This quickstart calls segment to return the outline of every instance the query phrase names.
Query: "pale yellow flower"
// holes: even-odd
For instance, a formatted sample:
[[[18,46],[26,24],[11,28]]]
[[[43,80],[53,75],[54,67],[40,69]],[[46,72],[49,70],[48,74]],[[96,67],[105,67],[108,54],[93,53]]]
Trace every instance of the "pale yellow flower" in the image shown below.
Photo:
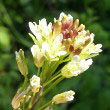
[[[42,67],[43,63],[44,60],[42,51],[40,49],[37,45],[33,45],[31,48],[32,55],[33,55],[35,65],[39,68]]]
[[[40,50],[43,55],[47,60],[52,61],[59,60],[62,55],[64,59],[65,55],[70,55],[71,57],[69,58],[71,58],[76,55],[78,55],[82,58],[85,59],[90,58],[97,55],[102,51],[101,49],[102,45],[100,44],[95,45],[93,42],[94,41],[94,37],[95,35],[87,30],[85,30],[85,26],[83,24],[79,25],[79,19],[73,20],[73,18],[70,14],[66,15],[66,14],[62,12],[60,15],[58,20],[54,18],[54,24],[50,23],[48,25],[46,19],[39,20],[39,24],[38,25],[34,22],[29,22],[29,26],[34,36],[31,35],[31,36],[35,43],[40,49]],[[35,37],[35,38],[32,37],[36,36]],[[95,55],[90,55],[93,54]]]
[[[47,59],[54,60],[59,60],[59,57],[64,55],[68,52],[64,51],[64,46],[62,46],[62,38],[63,38],[62,34],[58,34],[60,35],[56,37],[53,42],[49,43],[45,42],[42,44],[42,51],[44,55]]]
[[[81,56],[85,57],[89,57],[97,55],[101,52],[102,52],[102,48],[101,50],[102,44],[96,44],[96,45],[93,43],[89,45],[83,49],[80,55]]]
[[[77,76],[81,73],[85,71],[89,68],[93,61],[91,60],[93,59],[84,60],[86,59],[79,59],[81,58],[77,55],[73,57],[75,58],[71,59],[73,60],[71,61],[63,67],[61,71],[62,75],[63,76],[67,78],[70,78],[74,76]]]
[[[50,39],[52,32],[52,24],[50,23],[47,25],[46,19],[41,19],[43,20],[39,20],[39,24],[38,26],[35,22],[31,23],[33,22],[29,22],[29,27],[33,35],[35,36],[36,40],[38,46],[41,47],[43,42],[50,40]]]
[[[40,77],[39,77],[35,75],[34,74],[30,80],[30,84],[32,92],[35,93],[39,92],[40,87],[41,89],[40,82]]]
[[[75,92],[71,90],[70,91],[64,92],[53,97],[52,101],[54,104],[58,104],[65,103],[69,101],[72,101],[74,98]]]
[[[36,43],[37,47],[39,47],[43,56],[48,60],[52,61],[59,60],[60,56],[62,56],[66,54],[67,53],[64,49],[64,46],[62,45],[63,35],[60,33],[56,34],[55,35],[55,31],[57,33],[57,29],[55,28],[58,28],[54,26],[54,29],[52,29],[52,24],[50,23],[47,25],[46,19],[43,19],[39,21],[39,25],[38,25],[35,23],[29,22],[29,25],[30,29],[34,35],[35,36],[34,40]]]

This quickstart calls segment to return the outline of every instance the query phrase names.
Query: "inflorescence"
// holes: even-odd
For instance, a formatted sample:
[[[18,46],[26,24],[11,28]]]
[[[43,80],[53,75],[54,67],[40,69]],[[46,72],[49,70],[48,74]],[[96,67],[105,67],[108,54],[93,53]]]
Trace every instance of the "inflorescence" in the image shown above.
[[[73,20],[73,16],[62,13],[61,13],[58,20],[54,18],[54,22],[53,24],[51,23],[47,24],[47,22],[45,18],[41,20],[39,20],[39,25],[34,22],[29,22],[29,27],[32,33],[28,33],[34,42],[34,44],[31,48],[31,50],[33,57],[35,65],[38,69],[37,74],[33,75],[29,82],[28,79],[28,68],[26,62],[26,61],[23,50],[21,48],[18,53],[17,51],[16,54],[16,59],[18,66],[19,69],[21,73],[24,77],[24,83],[22,87],[18,90],[12,101],[12,107],[16,110],[21,110],[23,106],[23,110],[32,110],[35,106],[36,103],[38,107],[38,110],[49,110],[48,107],[54,104],[58,104],[65,103],[68,101],[72,101],[74,98],[75,92],[71,90],[63,93],[61,93],[53,97],[49,102],[42,106],[40,106],[39,101],[43,96],[47,95],[48,92],[61,81],[65,78],[70,78],[76,76],[77,76],[87,70],[93,62],[92,58],[98,55],[103,50],[101,49],[102,45],[100,44],[96,44],[96,45],[93,43],[95,35],[88,30],[85,29],[85,25],[81,24],[79,24],[79,19]],[[62,63],[63,67],[58,70],[58,68]]]

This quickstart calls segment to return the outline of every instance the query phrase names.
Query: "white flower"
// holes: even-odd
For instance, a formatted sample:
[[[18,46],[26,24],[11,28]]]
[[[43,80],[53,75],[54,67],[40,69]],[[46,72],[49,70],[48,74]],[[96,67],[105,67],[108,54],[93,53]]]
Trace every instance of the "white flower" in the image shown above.
[[[56,35],[52,33],[53,29],[52,28],[52,23],[50,23],[47,25],[46,19],[41,19],[43,20],[39,20],[39,25],[38,25],[35,23],[33,23],[29,22],[29,25],[30,29],[35,36],[36,38],[37,39],[33,38],[32,34],[31,36],[37,46],[33,46],[31,50],[34,57],[35,62],[38,62],[34,64],[38,65],[37,66],[37,68],[40,64],[38,63],[42,61],[40,61],[40,57],[41,55],[41,59],[43,55],[47,60],[55,61],[60,59],[59,58],[59,57],[65,55],[66,53],[65,49],[64,51],[64,46],[62,45],[63,35],[59,33],[59,34],[55,36]],[[37,55],[38,53],[39,55]]]
[[[88,53],[91,54],[102,52],[102,48],[101,50],[102,44],[95,44],[97,45],[91,44],[88,49]]]
[[[71,90],[66,92],[65,92],[57,95],[53,97],[52,101],[54,104],[58,104],[65,103],[69,101],[72,101],[74,98],[73,94],[74,96],[75,94],[75,92]]]
[[[64,19],[62,18],[66,18],[68,20],[72,20],[73,22],[73,18],[69,13],[68,16],[64,13],[62,12],[59,17],[60,22],[62,20]]]
[[[39,77],[35,75],[34,74],[30,80],[30,84],[32,92],[36,93],[39,92],[40,86],[41,88],[40,83],[40,77]]]
[[[88,37],[90,36],[86,36],[86,32],[87,33],[84,29],[83,31],[77,33],[79,34],[75,37],[74,41],[73,45],[74,43],[74,48],[76,49],[82,47],[80,46],[84,45],[87,38]]]
[[[82,61],[81,59],[80,66],[80,72],[84,72],[85,71],[89,68],[93,61],[91,60],[93,59],[89,59],[87,60],[83,59]]]
[[[79,56],[82,58],[86,58],[84,59],[89,58],[90,58],[99,54],[99,52],[102,52],[102,48],[101,50],[102,44],[96,44],[95,46],[94,42],[93,44],[94,38],[95,35],[93,33],[89,34],[86,33],[88,32],[84,30],[80,32],[79,32],[77,36],[75,37],[73,45],[74,45],[74,49],[77,49],[75,50],[80,49],[81,51],[79,54]]]
[[[29,22],[29,27],[32,33],[37,37],[41,37],[39,30],[38,32],[38,27],[36,23],[35,22],[31,23],[33,22]]]
[[[43,55],[40,49],[37,45],[33,45],[31,48],[32,55],[33,55],[35,65],[39,68],[40,67],[42,67],[43,61]]]
[[[56,52],[57,57],[58,56],[62,56],[66,54],[68,52],[64,51],[60,51]]]
[[[94,36],[95,36],[92,32],[90,35],[90,43],[88,44],[92,44],[94,40]]]
[[[64,51],[64,46],[62,46],[62,36],[63,38],[62,34],[58,35],[52,42],[47,42],[49,43],[45,42],[43,43],[42,46],[42,51],[44,55],[47,59],[52,61],[59,60],[59,57],[64,55],[68,52]]]
[[[84,60],[86,59],[79,59],[81,58],[77,55],[73,57],[75,58],[71,59],[73,60],[71,61],[66,65],[62,68],[61,72],[63,76],[67,78],[71,78],[73,76],[77,76],[81,73],[85,71],[89,68],[93,61],[91,60],[93,59]]]
[[[86,46],[82,51],[80,54],[81,57],[84,58],[89,58],[93,57],[97,55],[101,52],[102,52],[102,48],[101,50],[102,44],[96,44],[96,45],[92,43],[91,44]]]
[[[66,17],[65,13],[62,12],[59,17],[60,22],[62,20],[65,15]]]
[[[38,26],[40,30],[41,32],[42,30],[41,34],[44,35],[45,38],[49,36],[49,35],[52,30],[52,24],[50,22],[47,26],[47,22],[45,18],[41,19],[43,20],[39,20],[39,25]]]

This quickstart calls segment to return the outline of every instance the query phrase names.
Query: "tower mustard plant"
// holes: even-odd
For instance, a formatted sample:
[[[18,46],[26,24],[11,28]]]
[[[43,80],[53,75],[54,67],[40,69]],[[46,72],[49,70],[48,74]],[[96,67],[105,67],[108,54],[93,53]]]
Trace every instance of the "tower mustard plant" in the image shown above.
[[[34,63],[38,70],[36,75],[35,73],[30,80],[27,75],[28,75],[29,71],[27,66],[26,59],[24,55],[24,51],[20,48],[19,52],[15,52],[16,54],[16,59],[18,66],[19,69],[21,73],[24,77],[24,84],[19,88],[12,101],[12,107],[16,110],[52,110],[52,105],[54,104],[58,104],[67,103],[68,101],[72,101],[74,98],[75,92],[71,90],[56,95],[51,98],[49,102],[45,103],[45,104],[40,101],[46,95],[59,83],[64,79],[67,78],[75,77],[79,75],[88,69],[93,62],[92,58],[98,55],[103,50],[101,49],[102,45],[100,44],[95,44],[93,43],[95,35],[88,30],[85,29],[85,25],[81,24],[79,24],[79,20],[77,18],[75,21],[71,15],[66,15],[65,13],[61,13],[58,20],[54,18],[54,22],[53,24],[51,23],[47,24],[47,22],[45,18],[41,20],[39,20],[39,25],[34,22],[29,22],[29,26],[31,33],[29,33],[29,35],[32,39],[34,43],[35,44],[31,47],[31,51],[33,56]],[[59,66],[63,68],[58,69]],[[59,65],[63,65],[63,67],[61,66]]]

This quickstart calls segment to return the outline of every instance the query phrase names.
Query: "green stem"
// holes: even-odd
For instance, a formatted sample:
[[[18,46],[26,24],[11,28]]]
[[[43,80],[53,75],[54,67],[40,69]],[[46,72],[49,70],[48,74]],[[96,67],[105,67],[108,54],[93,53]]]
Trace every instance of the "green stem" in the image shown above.
[[[46,95],[51,89],[64,79],[63,75],[62,77],[61,77],[54,82],[50,87],[45,90],[41,96],[41,97]]]
[[[26,97],[24,97],[23,108],[23,110],[25,110],[25,109]]]
[[[38,68],[38,70],[37,75],[40,76],[40,68]]]
[[[40,77],[43,83],[45,81],[46,75],[48,68],[49,64],[48,66],[48,61],[44,61],[43,68],[42,66],[42,71],[40,75]]]
[[[48,102],[47,103],[38,109],[39,110],[44,110],[44,108],[48,107],[51,103],[52,105],[52,100]]]
[[[35,93],[33,93],[33,94],[30,101],[29,106],[30,109],[32,106],[33,101],[34,99]]]
[[[23,91],[25,89],[27,84],[28,79],[29,78],[25,77],[24,82],[22,89]]]
[[[59,74],[60,74],[61,70],[61,68],[59,71],[52,75],[51,79],[53,79],[55,77]]]
[[[54,77],[46,83],[42,86],[44,87],[46,86],[56,79],[62,75],[60,74],[58,74],[58,75]]]
[[[70,61],[70,58],[66,58],[66,59],[60,61],[60,64],[66,62]]]
[[[37,102],[38,103],[38,99],[39,99],[39,97],[42,90],[40,90],[41,91],[35,94],[34,98],[33,98],[33,101],[32,101],[32,107],[29,110],[34,110],[35,107]],[[27,109],[28,110],[28,109]]]
[[[49,75],[48,73],[49,78],[48,76],[47,79],[48,80],[56,70],[59,64],[59,62],[54,62],[50,67],[49,72],[48,70]]]

